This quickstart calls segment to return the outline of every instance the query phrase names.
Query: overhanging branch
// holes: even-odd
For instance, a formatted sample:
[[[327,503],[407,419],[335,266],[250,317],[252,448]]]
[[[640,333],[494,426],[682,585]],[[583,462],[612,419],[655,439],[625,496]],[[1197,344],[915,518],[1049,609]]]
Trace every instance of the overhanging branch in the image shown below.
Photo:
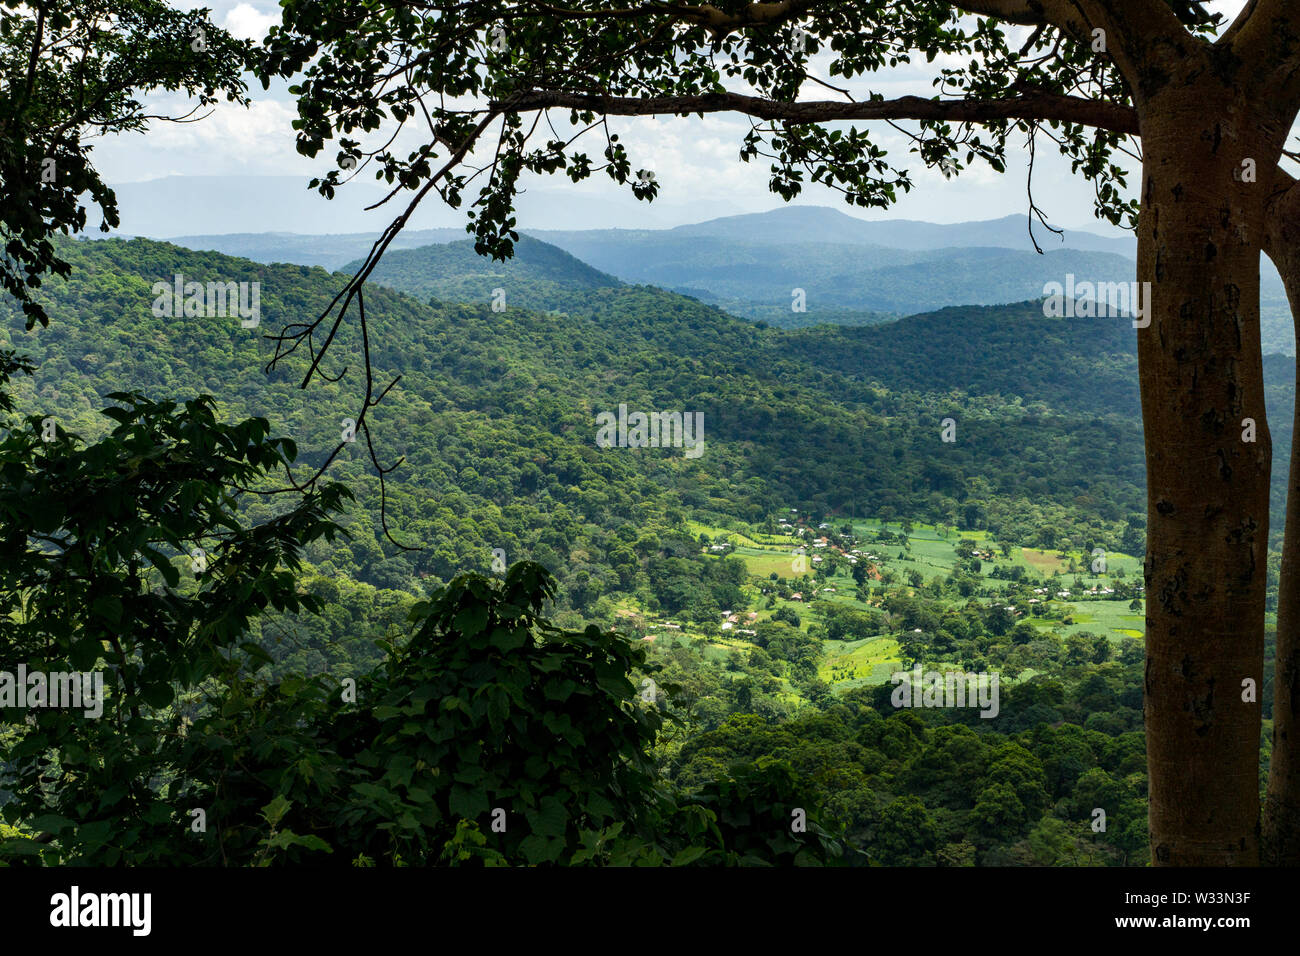
[[[1288,0],[1250,0],[1234,22],[1218,41],[1218,45],[1228,45],[1242,62],[1266,65],[1259,94],[1284,104],[1285,119],[1288,124],[1294,120],[1295,110],[1290,105],[1300,93],[1300,6]]]
[[[1037,26],[1046,25],[1062,26],[1058,20],[1051,17],[1046,9],[1046,4],[1032,0],[958,0],[953,7],[964,12],[989,17],[1012,24]]]
[[[601,10],[574,9],[540,0],[523,0],[525,6],[538,10],[555,19],[608,20],[613,19],[635,20],[649,16],[667,15],[683,23],[693,23],[704,27],[718,37],[746,27],[778,24],[795,18],[826,0],[769,0],[765,2],[751,2],[734,13],[729,13],[710,3],[698,4],[673,3],[654,0],[639,5]]]
[[[762,119],[802,123],[817,123],[841,120],[928,120],[977,123],[1013,119],[1068,122],[1128,135],[1139,135],[1137,112],[1130,106],[1050,93],[1028,93],[1020,96],[986,100],[940,100],[914,96],[864,102],[820,101],[785,102],[735,93],[648,97],[628,97],[558,91],[539,90],[522,92],[491,104],[496,112],[523,112],[551,108],[562,108],[621,116],[668,114],[685,115],[734,111]]]

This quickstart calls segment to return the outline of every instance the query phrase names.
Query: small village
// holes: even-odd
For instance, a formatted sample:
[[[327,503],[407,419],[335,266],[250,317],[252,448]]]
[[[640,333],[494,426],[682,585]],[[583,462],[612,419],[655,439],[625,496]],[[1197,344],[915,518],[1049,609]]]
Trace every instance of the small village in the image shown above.
[[[688,644],[719,660],[753,647],[763,625],[774,620],[800,620],[802,628],[825,631],[826,618],[846,611],[874,614],[880,629],[842,642],[829,642],[820,668],[834,688],[884,680],[888,670],[904,661],[904,645],[923,634],[924,628],[902,628],[892,608],[899,600],[922,595],[962,606],[972,603],[1004,616],[1010,627],[1021,621],[1065,637],[1077,633],[1102,634],[1114,642],[1141,637],[1143,585],[1139,560],[1129,555],[1111,554],[1100,560],[1090,551],[1068,552],[1009,547],[991,540],[985,532],[902,522],[817,517],[791,508],[753,527],[692,525],[703,559],[743,562],[749,607],[720,609],[716,621],[691,621],[628,608],[621,613],[619,629],[660,650]]]

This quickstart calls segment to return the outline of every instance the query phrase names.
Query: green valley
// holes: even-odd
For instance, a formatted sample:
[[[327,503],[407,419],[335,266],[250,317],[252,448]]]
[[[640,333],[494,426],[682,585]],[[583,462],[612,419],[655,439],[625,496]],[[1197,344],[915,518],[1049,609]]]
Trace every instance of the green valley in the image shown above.
[[[371,416],[372,439],[381,464],[402,461],[382,489],[391,542],[379,517],[380,486],[361,447],[348,447],[330,471],[357,495],[344,520],[348,538],[306,546],[302,587],[324,604],[320,614],[273,613],[252,626],[279,671],[358,676],[382,658],[374,641],[404,641],[402,619],[421,600],[466,570],[496,575],[519,560],[537,561],[558,579],[552,617],[567,628],[599,623],[640,648],[671,695],[648,698],[676,718],[654,751],[661,775],[689,792],[737,761],[784,760],[872,860],[929,864],[1141,861],[1144,850],[1141,724],[1143,477],[1131,330],[1124,321],[1045,319],[1037,304],[952,309],[867,328],[764,329],[686,296],[618,282],[539,242],[523,242],[518,259],[501,266],[456,243],[391,254],[366,293],[376,379],[402,378]],[[95,413],[111,392],[135,389],[175,399],[210,391],[224,416],[262,415],[298,445],[302,469],[322,461],[359,405],[357,372],[301,390],[302,356],[267,373],[271,334],[322,309],[342,279],[319,268],[261,264],[144,240],[66,243],[74,274],[42,295],[57,322],[28,334],[11,314],[1,344],[32,356],[38,372],[13,386],[19,410],[93,437],[105,429]],[[892,675],[914,668],[1001,675],[1000,716],[988,727],[975,710],[897,710]],[[673,448],[599,448],[595,415],[619,407],[703,412],[705,454],[694,459]],[[153,315],[151,286],[174,277],[260,282],[261,327],[248,330],[235,318]],[[1114,833],[1089,832],[1086,811],[1102,794],[1123,810]],[[346,323],[330,356],[330,375],[356,363],[357,329]],[[240,504],[249,521],[267,520],[283,505],[255,494]],[[1270,393],[1284,415],[1293,395],[1281,361]],[[505,308],[490,306],[495,288],[505,289]],[[903,844],[895,823],[910,820]]]

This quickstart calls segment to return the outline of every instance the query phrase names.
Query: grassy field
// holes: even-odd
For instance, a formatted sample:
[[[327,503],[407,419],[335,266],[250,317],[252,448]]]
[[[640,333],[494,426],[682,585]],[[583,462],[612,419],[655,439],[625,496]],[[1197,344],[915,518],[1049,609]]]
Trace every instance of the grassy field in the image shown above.
[[[1037,573],[1050,576],[1054,571],[1059,571],[1064,574],[1067,570],[1068,562],[1062,559],[1054,552],[1037,549],[1024,548],[1020,549],[1026,564]]]
[[[858,641],[846,642],[827,642],[825,656],[819,668],[819,677],[837,689],[842,689],[886,682],[890,674],[901,668],[898,643],[889,636],[878,636]]]
[[[1144,633],[1144,615],[1140,612],[1130,610],[1127,601],[1090,601],[1070,603],[1072,624],[1060,626],[1060,632],[1066,635],[1087,632],[1106,635],[1116,643],[1126,637],[1142,638]]]
[[[717,541],[730,539],[738,545],[745,545],[753,548],[774,547],[795,547],[797,543],[795,538],[789,535],[767,535],[753,530],[739,531],[705,524],[688,519],[685,524],[688,531],[696,538],[702,533]]]
[[[1095,559],[1091,555],[1075,554],[1076,572],[1068,571],[1068,559],[1062,559],[1056,551],[1022,548],[1019,552],[1026,566],[1037,573],[1048,577],[1058,570],[1064,576],[1077,573],[1091,585],[1100,581],[1102,576],[1091,574],[1091,565]],[[1117,552],[1112,552],[1105,555],[1107,576],[1122,571],[1128,576],[1136,575],[1140,578],[1142,571],[1142,562],[1137,558]]]
[[[795,558],[791,552],[793,548],[785,550],[757,548],[743,546],[735,548],[728,556],[738,558],[745,561],[749,574],[766,579],[774,572],[781,577],[789,579],[797,576],[792,569]],[[804,557],[811,567],[811,555]]]
[[[954,550],[954,542],[921,538],[909,538],[911,557],[910,563],[918,569],[927,579],[937,574],[945,576],[952,571],[956,563],[956,556]]]

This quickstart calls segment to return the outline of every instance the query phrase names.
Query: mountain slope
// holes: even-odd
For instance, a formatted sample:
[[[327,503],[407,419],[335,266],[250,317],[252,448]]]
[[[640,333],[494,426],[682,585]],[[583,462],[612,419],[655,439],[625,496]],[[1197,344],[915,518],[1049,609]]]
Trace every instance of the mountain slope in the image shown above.
[[[699,298],[736,314],[787,327],[827,322],[831,324],[871,324],[907,314],[941,308],[956,301],[973,305],[1002,304],[1040,297],[1047,282],[1063,282],[1068,273],[1089,281],[1128,281],[1133,264],[1110,253],[1064,250],[1046,254],[982,247],[944,249],[933,252],[914,252],[876,246],[800,242],[794,234],[779,248],[754,241],[652,234],[615,241],[602,234],[569,236],[567,249],[584,262],[629,282],[654,285]],[[404,251],[382,262],[372,279],[413,295],[488,301],[495,281],[510,277],[516,261],[530,268],[546,249],[554,259],[559,250],[547,243],[521,239],[515,259],[503,264],[475,257],[470,242]],[[520,278],[550,278],[544,271],[524,267]],[[520,303],[541,308],[539,299]]]
[[[423,301],[432,298],[463,302],[491,302],[495,299],[506,305],[545,310],[560,308],[576,294],[595,289],[618,287],[622,283],[558,248],[522,235],[515,245],[513,257],[502,262],[478,256],[470,239],[386,254],[371,274],[370,281],[397,289]],[[341,271],[352,274],[361,266],[360,260],[344,265]]]

